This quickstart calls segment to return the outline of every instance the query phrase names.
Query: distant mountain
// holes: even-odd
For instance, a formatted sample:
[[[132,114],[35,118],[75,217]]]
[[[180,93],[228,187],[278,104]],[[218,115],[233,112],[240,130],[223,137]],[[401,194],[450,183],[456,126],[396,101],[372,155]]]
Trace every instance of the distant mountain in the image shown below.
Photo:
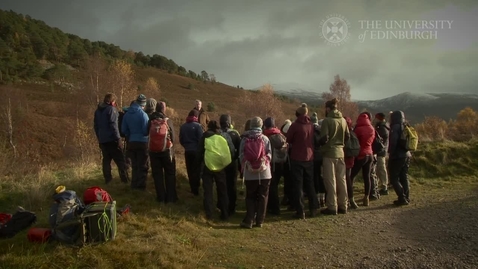
[[[302,84],[298,83],[290,82],[288,83],[271,84],[273,88],[275,93],[288,97],[292,99],[296,99],[302,102],[305,102],[310,105],[317,105],[323,103],[321,97],[323,91],[315,90],[311,87],[307,85]],[[252,90],[258,90],[262,87],[257,87]]]
[[[466,107],[470,107],[478,111],[478,94],[464,93],[414,93],[406,92],[394,96],[378,100],[361,101],[357,101],[360,110],[366,110],[374,113],[381,112],[386,113],[395,110],[402,110],[406,114],[406,118],[413,123],[421,122],[427,116],[437,116],[445,120],[454,119],[459,111]]]

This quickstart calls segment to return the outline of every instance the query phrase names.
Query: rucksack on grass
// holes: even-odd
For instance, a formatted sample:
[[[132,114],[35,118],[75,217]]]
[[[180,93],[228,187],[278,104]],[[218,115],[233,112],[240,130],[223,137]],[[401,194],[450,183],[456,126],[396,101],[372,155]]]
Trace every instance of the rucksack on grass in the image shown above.
[[[350,136],[349,140],[345,143],[344,150],[345,157],[356,157],[359,155],[360,149],[360,144],[358,138],[354,132],[352,131],[350,131]]]
[[[21,210],[13,214],[9,220],[5,223],[0,226],[0,238],[10,238],[15,236],[19,232],[26,229],[30,226],[35,222],[37,218],[35,213],[29,211]]]
[[[259,135],[252,135],[245,138],[243,153],[243,164],[242,168],[254,173],[259,173],[266,170],[269,165],[270,161],[267,157],[263,139],[261,134]]]
[[[288,154],[288,145],[286,141],[286,137],[281,133],[277,133],[279,134],[274,134],[269,137],[269,140],[271,144],[273,153],[273,161],[277,163],[282,163],[286,162]]]
[[[212,135],[212,136],[205,138],[205,152],[204,159],[206,167],[211,171],[215,172],[223,170],[227,166],[232,162],[231,154],[230,149],[228,143],[225,138],[221,135]]]
[[[172,147],[171,134],[170,136],[169,126],[167,122],[168,118],[159,118],[151,121],[149,132],[149,151],[154,152],[164,152]]]
[[[85,207],[82,201],[77,196],[75,191],[69,190],[65,190],[54,195],[53,198],[54,202],[51,206],[49,220],[53,238],[61,242],[69,244],[76,244],[80,239],[81,241],[82,228],[79,222],[76,222],[78,217],[83,211]],[[73,224],[64,225],[71,222]]]
[[[400,141],[402,145],[407,151],[411,151],[412,152],[417,150],[418,144],[418,136],[417,132],[413,127],[408,124],[404,124],[401,136]]]

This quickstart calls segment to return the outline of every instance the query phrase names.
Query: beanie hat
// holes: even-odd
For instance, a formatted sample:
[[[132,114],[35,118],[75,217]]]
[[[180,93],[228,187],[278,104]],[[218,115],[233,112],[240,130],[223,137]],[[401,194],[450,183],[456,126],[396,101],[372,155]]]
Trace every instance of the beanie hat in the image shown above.
[[[246,121],[245,126],[245,131],[249,131],[251,128],[251,120],[250,119]]]
[[[334,99],[327,101],[325,105],[326,107],[327,108],[333,109],[331,110],[337,109],[338,103],[338,102],[337,98],[334,98]]]
[[[315,111],[312,115],[311,120],[312,123],[317,124],[318,123],[318,119],[317,114]]]
[[[275,127],[275,119],[271,117],[269,117],[264,120],[264,124],[265,128],[270,128]]]
[[[283,128],[282,126],[282,131],[283,133],[287,133],[290,126],[291,126],[292,122],[288,119],[286,120],[285,121]]]
[[[385,116],[386,117],[384,113],[377,113],[376,115],[375,113],[375,118],[381,121],[385,120]]]
[[[166,110],[166,103],[162,101],[161,101],[157,103],[156,106],[155,111],[157,112],[161,112],[159,113],[165,114]]]
[[[306,103],[302,103],[301,106],[302,107],[299,107],[296,111],[296,112],[299,116],[306,115],[308,114],[308,110],[307,105]]]
[[[147,99],[145,95],[143,94],[141,94],[137,97],[136,102],[139,106],[145,107],[146,105],[146,99]]]
[[[145,111],[146,113],[150,113],[154,112],[157,104],[157,101],[153,98],[148,98],[146,102]]]
[[[259,117],[255,117],[251,119],[250,126],[251,129],[256,128],[262,128],[263,124],[263,122],[261,118]]]
[[[188,117],[195,116],[193,117],[198,117],[199,113],[198,112],[196,109],[194,109],[190,111],[188,115]]]

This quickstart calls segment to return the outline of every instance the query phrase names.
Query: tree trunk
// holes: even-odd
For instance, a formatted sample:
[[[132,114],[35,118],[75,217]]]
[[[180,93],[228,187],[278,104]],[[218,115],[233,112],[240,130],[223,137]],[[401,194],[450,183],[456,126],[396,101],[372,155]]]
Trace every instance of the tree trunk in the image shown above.
[[[8,98],[8,104],[6,110],[7,121],[8,127],[7,125],[7,130],[9,141],[10,146],[11,146],[13,151],[14,159],[16,159],[17,154],[16,147],[13,141],[13,123],[11,111],[11,100],[12,99]]]

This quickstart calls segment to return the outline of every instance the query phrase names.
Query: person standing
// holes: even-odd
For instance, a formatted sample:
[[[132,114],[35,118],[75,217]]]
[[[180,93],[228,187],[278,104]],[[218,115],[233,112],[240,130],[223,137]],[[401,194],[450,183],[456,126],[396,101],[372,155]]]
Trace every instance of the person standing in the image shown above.
[[[208,124],[210,120],[208,114],[204,110],[202,106],[202,101],[200,100],[196,100],[195,102],[195,106],[193,109],[198,111],[198,121],[201,125],[203,129],[203,131],[206,131],[207,129]]]
[[[127,153],[131,160],[132,170],[131,189],[146,190],[146,181],[149,169],[148,158],[148,142],[149,140],[148,136],[149,132],[148,127],[148,123],[149,119],[147,114],[143,111],[146,105],[146,95],[140,94],[124,115],[122,125],[122,131],[128,139]]]
[[[116,102],[116,97],[112,92],[105,95],[103,102],[99,104],[94,116],[94,128],[96,136],[97,137],[102,154],[102,170],[104,179],[106,184],[112,181],[111,166],[111,161],[113,160],[117,166],[122,183],[128,183],[129,179],[125,158],[123,152],[123,148],[118,125],[118,119],[119,115]]]
[[[322,123],[321,130],[321,139],[327,142],[321,148],[323,159],[323,176],[327,194],[326,199],[326,204],[327,208],[321,211],[322,214],[331,215],[336,215],[337,213],[346,214],[347,210],[348,197],[346,179],[346,168],[344,158],[344,145],[350,137],[350,133],[346,122],[338,108],[338,100],[335,98],[326,102],[326,117]]]
[[[199,195],[200,179],[199,171],[197,171],[195,163],[199,143],[202,137],[203,133],[202,126],[198,122],[198,111],[193,109],[189,113],[185,123],[180,127],[180,131],[179,135],[180,143],[184,148],[185,152],[185,160],[188,178],[190,186],[191,193],[197,196]]]
[[[386,117],[384,113],[377,113],[373,121],[373,125],[375,129],[380,136],[383,140],[385,148],[385,150],[377,153],[377,160],[376,171],[380,184],[380,188],[379,195],[388,195],[388,175],[386,163],[389,140],[390,127],[388,125],[386,121]]]

